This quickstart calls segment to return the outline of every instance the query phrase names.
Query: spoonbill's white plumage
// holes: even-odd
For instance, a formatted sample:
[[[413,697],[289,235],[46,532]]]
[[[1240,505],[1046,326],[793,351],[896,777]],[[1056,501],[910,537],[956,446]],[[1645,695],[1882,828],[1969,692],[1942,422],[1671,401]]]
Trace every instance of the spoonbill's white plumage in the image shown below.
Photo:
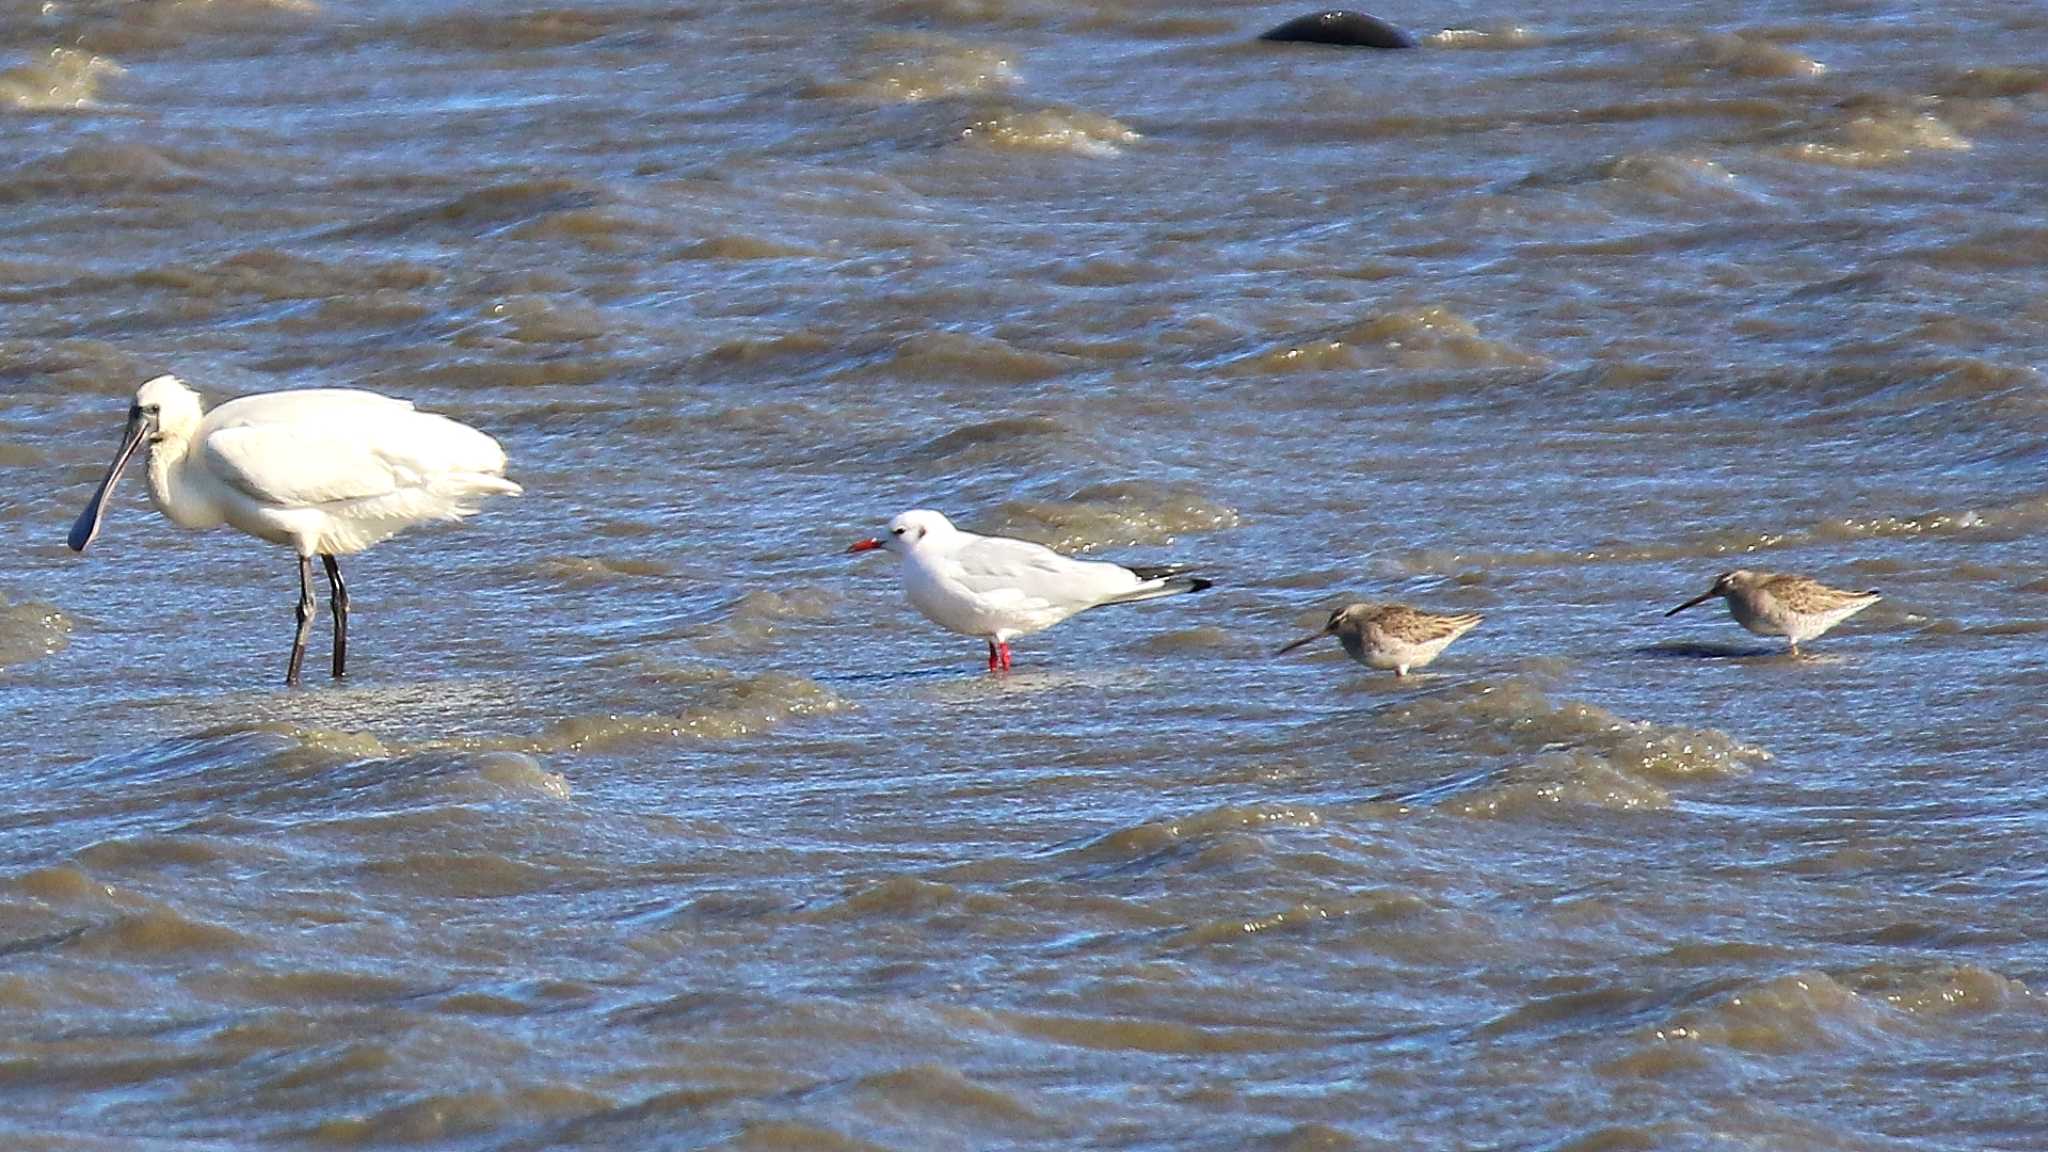
[[[199,396],[172,375],[151,378],[137,392],[117,456],[69,535],[70,548],[81,553],[97,536],[111,495],[132,455],[146,443],[150,449],[147,478],[152,501],[167,518],[185,528],[204,529],[225,524],[260,539],[293,548],[299,557],[301,589],[287,684],[297,684],[315,610],[311,560],[320,556],[328,576],[335,619],[332,670],[336,678],[344,676],[348,598],[335,558],[361,551],[411,526],[470,516],[486,496],[520,494],[520,486],[505,478],[506,454],[491,436],[446,417],[418,411],[408,402],[361,390],[320,389],[273,392],[240,398],[203,411]]]
[[[909,600],[927,618],[952,632],[981,637],[988,643],[990,671],[1011,667],[1010,640],[1048,628],[1084,610],[1106,604],[1136,602],[1202,590],[1213,582],[1186,575],[1180,567],[1134,567],[1070,558],[1036,543],[1011,538],[984,536],[958,529],[944,515],[930,510],[911,510],[892,519],[884,536],[857,541],[848,552],[889,551],[900,556],[902,580]]]

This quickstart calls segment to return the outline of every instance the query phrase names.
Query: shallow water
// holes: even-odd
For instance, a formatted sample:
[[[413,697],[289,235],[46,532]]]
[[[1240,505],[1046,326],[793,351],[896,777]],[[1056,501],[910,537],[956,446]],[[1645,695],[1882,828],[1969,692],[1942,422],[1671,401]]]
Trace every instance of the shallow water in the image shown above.
[[[1426,47],[1392,55],[1251,42],[1297,7],[910,0],[838,4],[0,3],[0,763],[0,1144],[25,1149],[312,1147],[2038,1149],[2045,1138],[2048,681],[2048,398],[2037,365],[2048,342],[2048,10],[2032,3],[1460,4],[1383,10]],[[164,523],[131,479],[90,556],[63,549],[139,380],[168,369],[215,398],[285,386],[367,385],[478,424],[505,442],[527,495],[346,561],[356,607],[350,683],[280,690],[296,575],[285,553]],[[1219,585],[1201,596],[1091,614],[1019,643],[1013,676],[984,676],[978,643],[937,632],[904,605],[886,561],[840,551],[910,505],[1097,555],[1203,564]],[[1888,597],[1792,661],[1712,607],[1660,617],[1734,565],[1801,571]],[[1361,594],[1489,617],[1414,683],[1365,674],[1329,645],[1277,661],[1270,650]]]

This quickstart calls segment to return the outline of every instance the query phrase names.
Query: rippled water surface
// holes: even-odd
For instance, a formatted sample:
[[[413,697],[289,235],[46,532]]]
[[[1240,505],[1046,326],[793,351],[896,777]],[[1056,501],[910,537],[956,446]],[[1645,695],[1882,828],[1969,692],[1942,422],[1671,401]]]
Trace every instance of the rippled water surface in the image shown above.
[[[0,0],[0,1028],[0,1145],[23,1149],[467,1148],[2041,1149],[2048,1140],[2048,659],[2048,387],[2048,10],[2033,2],[1410,3],[1381,11],[1425,42],[1406,54],[1255,43],[1288,5],[886,0],[823,4]],[[352,558],[352,680],[279,688],[297,588],[290,554],[235,535],[175,530],[131,481],[89,556],[63,549],[139,381],[165,370],[216,399],[285,386],[364,386],[411,398],[498,435],[527,494]],[[1202,565],[1218,586],[1202,596],[1099,611],[1019,642],[1011,676],[907,608],[888,562],[841,550],[914,505],[1091,555]],[[1790,570],[1887,596],[1794,662],[1711,607],[1660,616],[1734,566]],[[1420,679],[1367,675],[1330,644],[1275,660],[1272,649],[1360,595],[1488,617]]]

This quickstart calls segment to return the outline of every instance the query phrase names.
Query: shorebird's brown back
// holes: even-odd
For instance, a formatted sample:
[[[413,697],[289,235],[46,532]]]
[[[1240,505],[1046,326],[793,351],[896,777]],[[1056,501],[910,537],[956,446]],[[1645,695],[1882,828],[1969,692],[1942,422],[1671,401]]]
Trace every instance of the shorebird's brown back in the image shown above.
[[[1441,639],[1453,639],[1481,623],[1484,618],[1477,614],[1440,614],[1421,611],[1405,605],[1391,604],[1379,606],[1362,624],[1369,625],[1396,639],[1409,644],[1424,644]]]
[[[1834,611],[1860,603],[1874,602],[1880,596],[1875,590],[1851,591],[1832,588],[1808,577],[1790,574],[1778,574],[1760,582],[1756,590],[1769,596],[1786,610],[1804,614],[1816,614]]]

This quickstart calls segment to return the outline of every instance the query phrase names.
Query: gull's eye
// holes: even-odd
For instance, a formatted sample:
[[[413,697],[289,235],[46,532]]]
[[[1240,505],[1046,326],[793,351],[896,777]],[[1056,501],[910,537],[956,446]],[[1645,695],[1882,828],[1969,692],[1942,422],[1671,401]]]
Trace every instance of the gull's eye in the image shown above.
[[[892,529],[891,531],[894,536],[901,537],[905,535],[906,529],[900,526]]]

